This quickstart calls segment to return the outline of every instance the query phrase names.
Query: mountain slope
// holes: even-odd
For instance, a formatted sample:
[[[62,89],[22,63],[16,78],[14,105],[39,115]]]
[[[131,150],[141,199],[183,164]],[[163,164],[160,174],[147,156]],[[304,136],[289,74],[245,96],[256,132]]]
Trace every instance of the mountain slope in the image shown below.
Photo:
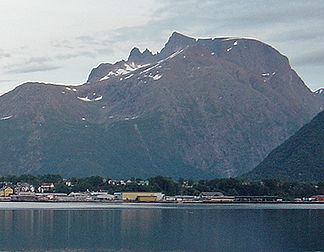
[[[313,181],[320,181],[324,180],[324,112],[321,112],[309,123],[304,126],[296,133],[278,147],[273,150],[257,167],[247,174],[242,176],[251,179],[276,178],[290,180]]]
[[[274,148],[285,140],[320,111],[320,102],[291,68],[287,58],[270,46],[256,40],[232,38],[194,39],[174,32],[163,49],[155,55],[146,49],[142,54],[136,47],[131,51],[129,58],[112,64],[108,63],[101,64],[91,71],[87,83],[76,87],[31,83],[25,84],[0,97],[0,130],[0,134],[8,136],[0,144],[0,174],[17,173],[60,173],[66,176],[99,174],[114,177],[137,176],[144,177],[160,174],[177,177],[235,176],[251,170]]]
[[[324,106],[324,88],[321,88],[317,90],[314,93],[315,98],[316,98],[321,105],[321,110],[323,110]]]

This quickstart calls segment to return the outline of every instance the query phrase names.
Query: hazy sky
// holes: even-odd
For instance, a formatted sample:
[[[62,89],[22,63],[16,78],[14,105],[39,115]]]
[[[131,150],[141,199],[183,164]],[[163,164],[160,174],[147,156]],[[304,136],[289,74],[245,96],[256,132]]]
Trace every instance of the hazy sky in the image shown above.
[[[154,52],[159,51],[174,30],[193,37],[215,37],[222,36],[253,37],[272,45],[289,58],[292,66],[312,90],[324,86],[324,0],[284,0],[256,0],[252,1],[246,0],[142,0],[29,0],[0,0],[0,95],[25,81],[38,81],[54,83],[80,84],[85,82],[91,69],[102,62],[114,62],[121,59],[126,59],[132,47],[136,46],[143,50],[147,48]]]

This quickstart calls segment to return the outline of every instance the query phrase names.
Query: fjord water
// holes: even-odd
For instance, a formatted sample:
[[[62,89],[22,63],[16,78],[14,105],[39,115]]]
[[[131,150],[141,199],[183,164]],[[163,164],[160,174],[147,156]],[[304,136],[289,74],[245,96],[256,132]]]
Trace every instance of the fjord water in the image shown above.
[[[247,204],[231,205],[227,204],[211,205],[163,204],[122,204],[66,203],[11,203],[0,203],[0,251],[319,251],[324,250],[324,205],[293,205]]]

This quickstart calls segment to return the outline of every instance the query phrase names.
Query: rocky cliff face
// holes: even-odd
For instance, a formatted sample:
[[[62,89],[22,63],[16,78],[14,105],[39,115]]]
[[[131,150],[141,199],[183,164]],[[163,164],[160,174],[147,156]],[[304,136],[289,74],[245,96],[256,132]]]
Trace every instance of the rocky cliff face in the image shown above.
[[[286,139],[321,110],[321,103],[307,87],[290,66],[287,58],[270,46],[255,40],[234,38],[194,39],[174,32],[163,49],[158,54],[152,54],[148,49],[141,53],[136,47],[132,50],[127,61],[123,60],[114,64],[105,63],[92,70],[86,84],[76,87],[35,84],[24,84],[0,98],[0,116],[6,119],[0,120],[0,134],[8,134],[7,140],[0,143],[0,150],[5,150],[6,154],[0,157],[0,173],[47,172],[69,175],[80,175],[99,174],[114,177],[163,175],[189,177],[224,176],[236,176],[252,169],[275,147]],[[8,143],[12,148],[6,149]]]

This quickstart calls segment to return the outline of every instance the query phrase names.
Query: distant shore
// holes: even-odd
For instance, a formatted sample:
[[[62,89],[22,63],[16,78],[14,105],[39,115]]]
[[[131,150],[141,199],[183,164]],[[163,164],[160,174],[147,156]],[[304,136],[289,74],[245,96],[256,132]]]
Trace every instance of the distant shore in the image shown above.
[[[8,200],[0,199],[0,203],[4,202],[27,203],[72,203],[70,204],[79,203],[95,203],[102,204],[100,203],[119,204],[140,204],[138,205],[145,204],[192,204],[196,205],[203,204],[234,204],[232,205],[239,204],[323,204],[324,206],[324,201],[211,201],[213,200],[207,201],[152,201],[134,201],[112,200],[107,200],[97,201],[93,200],[81,201],[62,201],[50,200],[28,201]]]

